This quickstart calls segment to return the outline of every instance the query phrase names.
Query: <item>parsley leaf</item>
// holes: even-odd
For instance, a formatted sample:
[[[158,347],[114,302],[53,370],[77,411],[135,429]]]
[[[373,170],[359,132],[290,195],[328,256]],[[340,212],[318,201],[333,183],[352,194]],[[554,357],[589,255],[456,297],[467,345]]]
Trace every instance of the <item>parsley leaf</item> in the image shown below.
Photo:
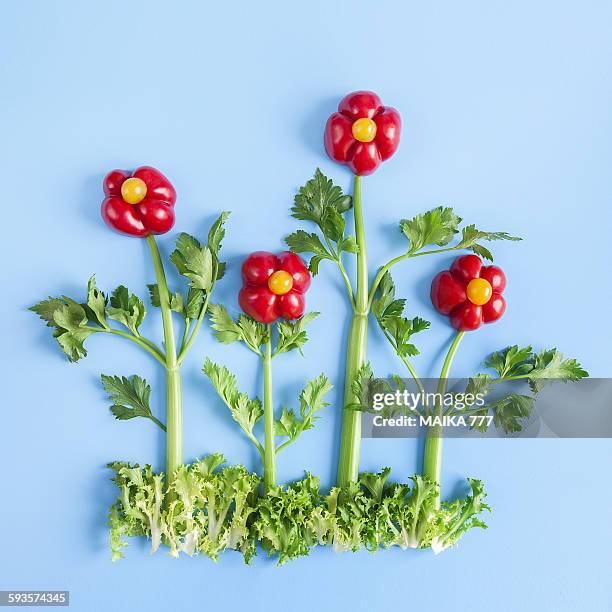
[[[411,320],[402,316],[405,305],[405,299],[395,299],[395,287],[390,273],[386,272],[378,287],[377,296],[372,305],[372,310],[380,327],[398,355],[402,358],[419,355],[419,351],[410,340],[413,335],[429,328],[431,323],[417,316]]]
[[[232,417],[254,443],[263,455],[263,449],[255,437],[253,431],[254,427],[263,414],[262,402],[257,398],[252,399],[246,394],[238,391],[235,377],[226,367],[218,365],[207,358],[203,367],[203,371],[210,380],[219,395],[230,411]]]
[[[176,238],[176,249],[170,254],[170,259],[175,265],[179,273],[189,279],[191,287],[198,288],[208,292],[210,290],[213,277],[213,255],[211,249],[207,246],[202,246],[196,238],[188,234],[183,232]]]
[[[119,420],[127,420],[139,417],[148,418],[166,432],[166,427],[156,418],[152,414],[149,403],[151,389],[147,381],[136,375],[132,376],[131,379],[126,377],[112,376],[101,374],[101,380],[110,400],[113,404],[110,409],[115,418]]]
[[[549,380],[576,381],[589,375],[575,359],[567,359],[555,348],[534,353],[531,346],[521,347],[515,345],[493,353],[485,360],[485,367],[494,370],[499,377],[494,378],[486,374],[480,374],[476,377],[469,379],[466,389],[466,393],[485,396],[490,392],[493,384],[507,380],[527,380],[531,389],[533,396],[516,393],[511,393],[470,412],[483,416],[492,411],[494,425],[508,433],[521,431],[525,419],[529,418],[533,409],[535,397]],[[482,432],[488,428],[485,423],[474,426]]]
[[[352,206],[352,198],[346,194],[317,168],[314,177],[301,187],[295,198],[292,209],[292,216],[297,219],[314,222],[322,233],[324,241],[315,233],[309,233],[303,230],[298,230],[286,238],[286,243],[293,252],[300,253],[311,253],[312,257],[309,263],[309,269],[313,275],[317,275],[320,262],[324,260],[332,260],[341,266],[341,252],[358,253],[358,245],[353,235],[345,236],[345,220],[343,216]]]
[[[300,188],[298,193],[295,197],[292,209],[292,216],[297,219],[315,222],[321,229],[325,224],[330,210],[339,214],[347,212],[352,206],[352,200],[350,196],[344,194],[339,186],[334,185],[332,180],[328,178],[317,168],[313,178]]]
[[[303,429],[301,420],[297,417],[292,409],[283,408],[280,418],[274,421],[274,425],[275,435],[278,437],[287,437],[294,441],[297,438]]]
[[[494,353],[485,362],[485,367],[493,369],[498,373],[500,378],[527,378],[535,392],[539,391],[547,379],[556,379],[566,381],[574,381],[589,376],[576,359],[565,358],[556,348],[534,353],[531,346],[520,348],[516,345]]]
[[[53,315],[56,328],[55,336],[60,346],[70,361],[75,362],[87,355],[87,352],[84,347],[84,340],[96,330],[87,326],[88,320],[85,309],[81,305],[74,303],[70,303],[54,311]]]
[[[349,252],[356,255],[359,251],[359,247],[354,236],[350,235],[345,237],[342,241],[339,246],[340,250],[345,252]]]
[[[183,314],[187,318],[194,320],[199,317],[204,303],[204,298],[205,294],[203,290],[190,287],[187,295],[186,303],[184,296],[179,292],[172,293],[169,297],[170,308],[175,311]],[[159,288],[157,284],[149,284],[148,287],[151,302],[154,307],[160,307]]]
[[[225,235],[225,230],[224,225],[231,213],[228,211],[223,211],[210,228],[208,236],[208,247],[212,254],[214,266],[216,271],[215,280],[220,280],[225,273],[226,263],[219,261],[219,253],[222,241]]]
[[[276,451],[277,453],[296,440],[300,434],[314,427],[314,423],[317,418],[315,414],[330,404],[324,400],[326,396],[333,387],[327,378],[323,373],[316,378],[308,382],[306,386],[302,391],[299,398],[300,403],[299,416],[292,410],[283,409],[280,419],[276,420],[274,424],[276,435],[280,437],[288,437],[288,440],[279,446]]]
[[[429,245],[436,245],[442,247],[448,245],[459,231],[459,226],[462,220],[450,207],[439,206],[427,212],[417,215],[411,219],[404,219],[400,221],[400,228],[402,232],[409,240],[408,256],[415,255],[425,247]],[[514,241],[522,240],[505,232],[488,232],[477,229],[474,224],[464,227],[461,231],[462,235],[460,240],[455,246],[451,247],[452,250],[467,249],[489,260],[493,259],[491,252],[481,244],[481,241],[507,240]]]
[[[255,353],[260,353],[260,346],[266,341],[268,333],[265,326],[245,315],[239,315],[237,322],[232,319],[225,307],[219,304],[212,304],[208,307],[211,321],[211,326],[215,331],[215,336],[221,343],[228,344],[241,340]]]
[[[204,292],[200,289],[190,287],[187,296],[187,301],[185,307],[185,316],[190,319],[197,319],[200,315],[204,302]]]
[[[170,309],[178,313],[184,314],[184,301],[183,294],[179,292],[176,292],[170,295]]]
[[[490,404],[490,409],[493,414],[495,427],[503,429],[507,433],[513,433],[522,430],[524,420],[528,419],[531,414],[535,401],[535,397],[514,393],[512,393]]]
[[[372,311],[379,322],[384,321],[390,318],[401,316],[404,310],[406,299],[395,299],[395,286],[391,274],[387,271],[382,278],[378,288],[377,299],[373,300]]]
[[[241,332],[239,327],[232,318],[225,307],[220,304],[210,304],[209,309],[209,314],[211,322],[211,326],[215,332],[215,336],[220,343],[230,344],[241,339]]]
[[[159,288],[156,282],[153,284],[147,284],[147,288],[148,288],[151,305],[158,308],[160,307],[160,299]]]
[[[248,316],[241,314],[238,318],[238,324],[243,342],[252,350],[257,353],[259,352],[259,347],[268,339],[268,332],[265,325],[256,321]]]
[[[500,351],[495,352],[486,359],[484,364],[486,368],[495,370],[498,374],[500,378],[517,377],[525,375],[533,369],[533,354],[531,346],[520,348],[516,345],[506,348]]]
[[[39,316],[50,327],[54,328],[53,334],[63,351],[71,362],[75,362],[88,355],[83,343],[93,332],[104,330],[111,330],[106,322],[104,309],[106,304],[106,299],[103,293],[96,288],[95,279],[92,275],[88,283],[88,304],[81,304],[66,296],[56,298],[50,297],[29,308]],[[93,322],[97,327],[89,327],[87,322]]]
[[[311,253],[312,255],[309,265],[310,272],[315,276],[318,274],[319,265],[322,260],[327,260],[336,261],[336,256],[331,253],[322,243],[318,235],[314,233],[308,233],[303,230],[298,230],[291,235],[287,236],[285,240],[291,251],[295,253]]]
[[[306,314],[294,321],[289,321],[283,320],[279,321],[277,326],[278,332],[278,340],[275,355],[297,349],[302,354],[302,348],[308,339],[307,334],[304,328],[311,321],[317,317],[320,313],[316,312],[306,313]]]
[[[186,233],[180,233],[176,240],[176,249],[170,254],[170,259],[175,265],[179,273],[189,279],[191,288],[202,290],[207,293],[211,291],[214,283],[224,275],[226,263],[219,261],[219,253],[225,233],[224,225],[230,214],[225,210],[213,223],[208,234],[208,244],[204,246],[194,237]]]
[[[320,374],[318,377],[308,382],[306,386],[300,395],[300,414],[302,419],[306,419],[318,412],[330,404],[324,400],[327,394],[333,387],[329,380],[324,374]]]
[[[107,297],[96,286],[95,275],[92,275],[88,281],[87,290],[87,298],[86,311],[88,315],[88,319],[97,324],[107,329],[109,328],[106,319],[105,311],[107,303]]]
[[[121,285],[113,291],[110,300],[110,306],[108,309],[108,317],[123,324],[136,336],[140,335],[138,329],[144,318],[146,313],[146,309],[143,302],[135,295],[130,293],[125,286]]]
[[[360,368],[355,375],[351,385],[351,390],[353,394],[353,402],[348,404],[346,408],[352,410],[367,412],[379,412],[374,410],[371,404],[371,399],[375,393],[384,393],[390,391],[390,384],[385,380],[375,378],[369,362],[365,362]]]
[[[539,392],[544,385],[547,379],[556,379],[564,381],[575,381],[589,376],[588,374],[581,366],[576,359],[565,358],[557,349],[551,349],[549,350],[544,350],[534,356],[534,368],[528,375],[530,386],[534,392]]]
[[[479,374],[474,377],[468,379],[468,381],[465,392],[467,394],[476,395],[480,394],[484,397],[489,393],[493,380],[491,376],[487,374]]]
[[[55,312],[62,309],[63,307],[67,305],[65,298],[54,298],[49,295],[49,298],[38,303],[30,307],[29,310],[35,313],[44,321],[48,327],[56,327],[56,323],[54,317]]]
[[[400,222],[400,228],[402,232],[409,240],[409,246],[408,253],[413,254],[428,245],[434,244],[440,246],[444,246],[448,244],[458,232],[458,228],[461,220],[454,212],[452,208],[440,206],[427,212],[418,215],[411,219],[402,219]]]
[[[479,243],[483,240],[489,241],[500,240],[518,241],[523,240],[518,237],[512,236],[506,232],[489,232],[478,230],[473,224],[462,228],[462,237],[460,241],[456,246],[457,249],[468,249],[488,260],[492,261],[493,257],[490,251]]]

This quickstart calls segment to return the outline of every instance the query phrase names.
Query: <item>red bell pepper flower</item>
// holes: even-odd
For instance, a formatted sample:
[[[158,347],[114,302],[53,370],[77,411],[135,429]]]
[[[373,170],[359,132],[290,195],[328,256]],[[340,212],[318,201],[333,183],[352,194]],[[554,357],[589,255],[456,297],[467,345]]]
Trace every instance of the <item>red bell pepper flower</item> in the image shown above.
[[[466,255],[457,258],[451,266],[450,270],[438,273],[431,283],[431,301],[438,312],[449,316],[452,326],[459,331],[466,331],[478,329],[482,323],[490,323],[499,319],[503,314],[506,308],[506,303],[502,293],[506,285],[506,278],[504,273],[498,266],[484,266],[482,261],[477,255]]]
[[[289,251],[283,252],[277,256],[272,253],[263,251],[257,251],[248,256],[242,266],[242,276],[244,284],[239,293],[239,304],[245,313],[260,323],[272,323],[279,317],[290,320],[299,318],[303,315],[305,307],[304,294],[310,285],[311,279],[310,273],[299,256]]]
[[[394,108],[383,106],[378,94],[368,91],[357,91],[347,95],[340,101],[337,112],[330,116],[325,127],[324,142],[326,151],[332,159],[349,167],[354,174],[361,176],[372,174],[382,162],[391,157],[399,145],[401,126],[400,114]]]
[[[131,173],[121,170],[114,170],[108,173],[102,182],[106,197],[102,203],[101,214],[108,226],[126,235],[143,237],[152,234],[163,234],[173,228],[175,217],[173,208],[176,200],[176,191],[167,178],[157,169],[147,166],[143,166]]]

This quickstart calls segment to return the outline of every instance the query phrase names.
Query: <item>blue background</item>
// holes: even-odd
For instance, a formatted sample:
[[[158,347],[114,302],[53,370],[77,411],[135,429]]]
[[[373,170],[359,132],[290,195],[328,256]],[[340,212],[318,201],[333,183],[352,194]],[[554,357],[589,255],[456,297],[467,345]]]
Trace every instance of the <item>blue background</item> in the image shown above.
[[[201,235],[221,209],[233,210],[224,250],[231,269],[216,294],[235,313],[240,261],[252,249],[282,250],[282,238],[297,226],[287,213],[296,189],[318,166],[348,189],[350,173],[326,159],[321,143],[324,123],[342,95],[357,88],[372,88],[403,114],[404,128],[401,149],[363,185],[371,269],[405,248],[395,222],[444,202],[471,223],[524,236],[524,243],[494,244],[496,260],[508,272],[508,312],[501,321],[465,338],[453,374],[470,375],[489,352],[515,342],[556,347],[580,360],[593,376],[611,376],[610,263],[612,128],[611,114],[612,10],[608,2],[313,2],[213,3],[30,1],[4,3],[0,20],[0,161],[2,169],[3,330],[2,501],[0,508],[0,588],[71,589],[72,609],[85,611],[194,609],[385,610],[393,607],[481,611],[610,610],[610,440],[447,441],[444,457],[444,497],[464,494],[467,474],[485,480],[493,508],[488,531],[470,532],[457,549],[441,554],[396,550],[340,556],[323,549],[280,569],[262,557],[246,568],[239,554],[225,554],[216,565],[204,558],[173,560],[162,552],[151,558],[144,543],[134,542],[122,563],[111,565],[104,518],[115,493],[104,464],[115,459],[163,464],[163,437],[149,422],[114,422],[97,379],[100,372],[143,375],[153,384],[156,410],[162,415],[163,377],[153,362],[117,338],[91,337],[89,357],[75,366],[67,363],[42,324],[25,307],[50,294],[81,296],[90,273],[106,291],[123,282],[144,297],[153,275],[144,242],[110,233],[100,220],[101,178],[108,169],[150,163],[164,170],[179,191],[176,229]],[[312,326],[305,359],[291,354],[274,364],[278,404],[292,401],[306,378],[324,371],[335,381],[334,401],[316,427],[280,457],[279,480],[297,478],[309,467],[327,487],[335,478],[344,341],[348,314],[335,269],[325,264],[308,297],[309,307],[324,313]],[[245,389],[255,392],[260,382],[255,361],[245,348],[220,346],[205,329],[184,367],[186,460],[220,449],[232,461],[258,468],[255,456],[199,371],[205,355],[232,366]],[[414,361],[422,375],[435,374],[452,330],[427,302],[427,283],[451,257],[417,259],[395,269],[399,292],[408,298],[408,312],[433,319],[433,330],[419,339],[424,354]],[[362,447],[362,469],[374,470],[388,464],[402,480],[418,469],[419,447],[413,440],[366,440]],[[379,374],[402,370],[373,327],[368,351]],[[161,340],[159,313],[150,313],[144,331]],[[172,250],[172,233],[159,240],[165,254]]]

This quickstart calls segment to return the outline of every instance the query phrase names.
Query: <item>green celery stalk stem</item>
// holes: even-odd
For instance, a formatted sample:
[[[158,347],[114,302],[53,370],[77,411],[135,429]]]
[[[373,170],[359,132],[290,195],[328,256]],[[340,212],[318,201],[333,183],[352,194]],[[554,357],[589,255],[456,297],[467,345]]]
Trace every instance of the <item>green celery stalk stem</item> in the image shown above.
[[[428,434],[426,439],[424,453],[424,475],[440,485],[442,450],[442,445],[443,441],[439,427],[435,426],[429,428]],[[447,380],[450,369],[457,350],[465,332],[457,332],[450,346],[444,361],[437,389],[437,393],[442,394],[446,393]],[[434,411],[434,416],[441,416],[442,405],[437,405]],[[440,491],[438,490],[436,502],[436,509],[440,508]]]
[[[267,330],[267,338],[263,358],[264,392],[263,390],[264,404],[264,493],[266,493],[275,486],[276,479],[275,450],[274,418],[272,388],[272,354],[271,327],[268,323]]]
[[[355,175],[354,180],[353,207],[356,240],[360,250],[357,255],[357,286],[354,310],[350,327],[346,358],[344,401],[340,453],[337,481],[339,486],[344,486],[350,482],[356,481],[358,477],[361,430],[361,412],[346,408],[356,401],[352,389],[352,385],[356,375],[365,362],[367,337],[369,307],[368,302],[368,273],[366,243],[361,194],[361,177]]]
[[[166,379],[166,426],[167,430],[166,453],[166,485],[169,486],[175,472],[182,464],[182,390],[180,374],[177,358],[172,317],[169,300],[169,293],[164,269],[158,248],[153,235],[148,235],[147,240],[152,258],[159,291],[164,336]]]

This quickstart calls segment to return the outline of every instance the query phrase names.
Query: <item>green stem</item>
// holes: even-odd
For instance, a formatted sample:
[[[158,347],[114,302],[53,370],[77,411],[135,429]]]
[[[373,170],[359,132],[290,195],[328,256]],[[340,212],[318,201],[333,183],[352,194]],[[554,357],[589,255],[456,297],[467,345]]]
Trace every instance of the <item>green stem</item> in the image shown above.
[[[414,367],[408,358],[404,355],[399,352],[397,345],[395,341],[389,332],[383,328],[382,329],[385,336],[389,342],[408,370],[420,392],[425,392],[425,389]]]
[[[396,264],[407,259],[422,256],[433,254],[437,254],[451,251],[458,250],[457,246],[456,246],[426,251],[422,251],[414,253],[408,252],[396,257],[380,268],[372,284],[368,301],[368,306],[370,308],[375,298],[376,291],[386,272]]]
[[[333,246],[330,240],[327,236],[324,236],[328,249],[330,253],[335,255],[335,260],[340,272],[344,282],[347,293],[353,309],[355,308],[355,298],[351,284],[347,273],[342,261],[340,247],[337,252],[333,247]]]
[[[161,365],[165,366],[165,358],[162,352],[151,342],[141,337],[137,337],[122,331],[110,328],[106,329],[99,328],[91,330],[95,333],[102,332],[113,334],[129,340],[137,344],[157,360]]]
[[[153,235],[148,235],[147,239],[153,262],[159,293],[164,335],[166,379],[166,421],[167,435],[166,458],[166,486],[169,487],[175,472],[182,464],[182,393],[179,366],[177,359],[172,316],[169,300],[169,293],[164,269],[158,248]]]
[[[440,484],[442,445],[443,441],[439,427],[435,426],[429,429],[425,443],[424,456],[424,475],[434,482]],[[459,345],[465,333],[460,330],[455,336],[449,348],[443,364],[437,389],[437,394],[444,394],[446,391],[448,374]],[[441,414],[442,406],[438,404],[434,411],[434,416],[438,416]],[[440,506],[440,490],[438,489],[435,506],[437,510]]]
[[[191,319],[185,316],[184,328],[179,351],[179,356],[178,360],[180,365],[180,356],[183,351],[189,335],[189,331],[191,326]]]
[[[271,488],[275,486],[276,478],[275,453],[274,416],[272,390],[272,354],[271,327],[269,323],[267,326],[267,336],[265,344],[265,351],[263,357],[264,391],[263,390],[264,404],[264,493],[267,493]]]
[[[358,372],[365,363],[369,307],[368,298],[368,276],[366,243],[361,194],[361,178],[355,174],[354,183],[353,204],[355,233],[359,251],[357,255],[357,287],[354,311],[350,327],[346,358],[344,401],[339,464],[337,481],[339,486],[344,486],[348,483],[356,481],[358,476],[361,429],[361,412],[347,408],[356,401],[352,389],[353,382]]]
[[[159,427],[165,432],[167,431],[167,428],[166,427],[160,420],[153,416],[148,417]]]
[[[354,309],[356,306],[355,302],[355,298],[351,284],[347,273],[342,261],[338,259],[337,263],[342,276],[351,305]]]
[[[178,359],[179,366],[183,361],[186,355],[198,334],[200,328],[207,312],[210,298],[215,285],[214,281],[206,295],[205,300],[195,325],[186,343],[182,347]]]

